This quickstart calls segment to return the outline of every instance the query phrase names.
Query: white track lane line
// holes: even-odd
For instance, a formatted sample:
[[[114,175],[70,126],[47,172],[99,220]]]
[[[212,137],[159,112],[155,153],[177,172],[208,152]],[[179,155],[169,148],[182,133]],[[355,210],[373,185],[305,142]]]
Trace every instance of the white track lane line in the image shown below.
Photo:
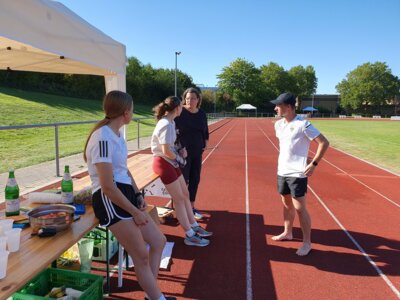
[[[246,271],[247,293],[247,300],[251,300],[253,298],[252,283],[252,278],[251,257],[251,248],[250,225],[250,221],[249,202],[249,198],[248,175],[248,154],[247,131],[247,123],[245,120],[245,168],[246,172],[245,179],[246,201]]]
[[[316,193],[311,187],[309,184],[308,187],[314,195],[319,202],[333,219],[344,232],[370,264],[371,264],[378,274],[385,282],[394,293],[397,297],[399,300],[400,298],[400,292],[393,284],[390,280],[382,271],[370,257],[366,252],[356,240],[348,231],[336,217],[333,213],[323,201]],[[272,144],[278,151],[279,153],[279,150],[275,145],[271,139],[267,136],[263,129],[261,129],[258,125],[258,128],[262,131],[264,135]]]
[[[245,180],[246,192],[245,190],[246,198],[246,290],[247,300],[253,300],[252,281],[251,255],[250,225],[249,204],[249,199],[248,176],[248,165],[247,142],[247,124],[245,121],[245,165],[246,173]],[[225,138],[235,126],[237,124],[231,124],[233,125],[225,134],[214,148],[207,156],[203,161],[202,164],[206,163],[205,162],[219,145]]]
[[[233,125],[220,140],[214,147],[212,151],[210,151],[210,152],[205,158],[202,162],[203,165],[205,162],[218,147],[220,144],[230,132],[235,126],[237,124],[231,124]]]
[[[337,169],[344,174],[352,179],[375,193],[380,196],[387,201],[399,208],[400,208],[400,204],[398,203],[397,203],[381,193],[369,186],[360,180],[356,178],[352,175],[335,165],[326,159],[324,157],[323,160],[329,164],[333,167]],[[310,150],[311,153],[316,153],[314,152]],[[342,151],[342,153],[346,154],[348,153],[346,153]]]

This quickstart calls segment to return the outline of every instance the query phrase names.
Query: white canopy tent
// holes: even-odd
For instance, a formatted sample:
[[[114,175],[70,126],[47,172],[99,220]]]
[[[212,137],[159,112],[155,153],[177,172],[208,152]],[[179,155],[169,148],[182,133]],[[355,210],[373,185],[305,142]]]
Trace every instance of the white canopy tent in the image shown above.
[[[254,106],[250,104],[241,104],[240,106],[236,107],[236,110],[255,110],[256,115],[257,117],[257,108]]]
[[[20,71],[77,74],[88,74],[104,76],[105,80],[106,91],[115,90],[126,91],[126,53],[125,46],[106,35],[70,10],[61,3],[49,0],[0,0],[0,69]]]

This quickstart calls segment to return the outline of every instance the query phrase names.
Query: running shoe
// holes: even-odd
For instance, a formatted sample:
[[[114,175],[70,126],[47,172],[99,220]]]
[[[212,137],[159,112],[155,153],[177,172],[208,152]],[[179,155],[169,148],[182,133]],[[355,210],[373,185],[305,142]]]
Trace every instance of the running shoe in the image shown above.
[[[203,216],[197,209],[193,208],[193,214],[195,219],[197,220],[201,220],[203,217]]]
[[[191,228],[195,231],[195,233],[201,237],[209,237],[213,235],[213,233],[208,231],[207,231],[200,226],[196,226]]]
[[[210,241],[201,237],[197,234],[195,234],[191,237],[186,237],[184,240],[184,242],[186,245],[193,246],[203,247],[209,245]]]
[[[177,298],[175,297],[169,296],[165,296],[166,300],[177,300]],[[145,297],[145,300],[151,300],[147,297]]]

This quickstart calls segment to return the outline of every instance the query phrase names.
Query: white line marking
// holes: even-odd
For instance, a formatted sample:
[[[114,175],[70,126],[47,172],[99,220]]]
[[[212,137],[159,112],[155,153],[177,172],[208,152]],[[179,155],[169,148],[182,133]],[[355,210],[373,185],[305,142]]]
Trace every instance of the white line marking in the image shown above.
[[[372,191],[386,200],[399,208],[400,208],[400,204],[397,203],[386,196],[382,194],[376,190],[364,183],[360,180],[356,178],[342,169],[335,165],[326,159],[324,157],[323,160],[329,164],[351,178],[355,181],[362,185],[368,189]],[[311,153],[316,153],[314,152],[310,150]]]
[[[368,161],[358,157],[349,153],[332,146],[330,147],[338,151],[350,156],[368,164],[378,168],[392,174],[398,176],[399,178],[400,174],[394,172],[377,165]]]
[[[245,178],[246,196],[246,271],[247,293],[247,300],[251,300],[253,296],[252,285],[252,279],[251,258],[251,249],[250,226],[250,221],[249,202],[249,198],[248,175],[248,167],[247,134],[247,123],[245,120],[245,166],[246,174]]]
[[[390,280],[381,270],[356,240],[347,230],[335,216],[333,213],[316,193],[308,184],[308,187],[317,199],[319,202],[325,209],[338,225],[345,233],[348,237],[358,249],[367,260],[369,262],[379,275],[386,283],[394,293],[397,297],[399,300],[400,298],[400,292],[393,284]]]
[[[215,145],[212,151],[210,151],[210,152],[202,162],[203,165],[205,162],[218,147],[219,145],[225,138],[234,127],[235,126],[232,126],[221,139],[218,143],[218,144]]]
[[[394,293],[397,297],[399,300],[400,298],[400,292],[393,284],[389,279],[381,270],[361,246],[353,237],[341,223],[336,217],[333,213],[316,193],[311,187],[309,184],[308,187],[317,199],[319,202],[333,219],[344,232],[362,254],[372,266],[376,271],[378,274],[385,282]],[[258,125],[258,128],[262,131],[264,135],[272,144],[278,151],[279,153],[279,150],[271,140],[266,134],[263,129],[261,129]]]

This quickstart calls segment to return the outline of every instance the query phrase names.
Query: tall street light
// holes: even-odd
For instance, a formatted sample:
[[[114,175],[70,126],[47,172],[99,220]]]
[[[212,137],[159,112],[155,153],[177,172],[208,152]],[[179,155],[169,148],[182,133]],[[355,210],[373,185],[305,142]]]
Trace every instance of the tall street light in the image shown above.
[[[176,51],[175,54],[175,96],[177,96],[177,56],[181,54],[181,52],[180,51]]]

